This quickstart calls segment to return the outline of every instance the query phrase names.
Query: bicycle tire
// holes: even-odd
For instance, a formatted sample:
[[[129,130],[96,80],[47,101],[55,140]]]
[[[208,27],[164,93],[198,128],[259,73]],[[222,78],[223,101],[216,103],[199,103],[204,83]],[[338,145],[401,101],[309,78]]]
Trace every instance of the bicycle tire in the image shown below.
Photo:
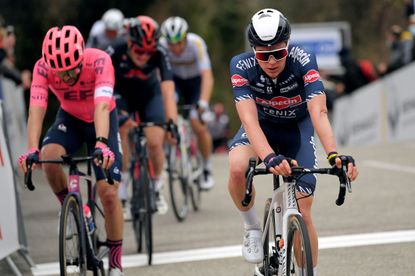
[[[64,276],[69,275],[86,275],[87,266],[84,228],[84,223],[82,220],[82,215],[83,210],[80,206],[75,195],[68,195],[65,199],[61,209],[61,212],[59,226],[59,252],[60,274]]]
[[[93,233],[91,235],[91,239],[93,243],[93,248],[98,262],[93,268],[93,276],[105,276],[105,271],[104,264],[102,260],[109,255],[109,249],[106,242],[107,238],[106,234],[105,221],[105,217],[103,211],[103,207],[100,201],[96,197],[94,201],[96,205],[92,207],[93,212],[92,212],[94,220],[94,224],[95,228]],[[96,189],[96,186],[93,188]]]
[[[312,254],[310,242],[307,229],[303,219],[300,215],[291,215],[288,220],[287,250],[286,267],[287,275],[298,275],[313,276]],[[296,247],[301,246],[301,252],[294,252],[295,242],[298,242]]]
[[[151,188],[151,180],[150,178],[147,164],[141,164],[140,169],[140,186],[142,184],[144,197],[143,196],[144,201],[143,220],[142,219],[143,224],[145,240],[147,256],[148,258],[148,265],[152,264],[153,243],[152,228],[152,216],[155,211],[155,207],[153,206],[155,203],[152,197],[154,192]]]
[[[197,177],[193,180],[193,185],[189,185],[190,189],[190,196],[192,204],[194,211],[198,211],[200,210],[201,202],[201,194],[202,190],[201,187],[201,183],[203,180],[204,175],[202,170],[200,169],[203,167],[201,154],[197,150],[196,154],[191,155],[191,157],[192,173],[198,170],[200,170],[201,171]]]
[[[139,179],[133,177],[132,183],[132,187],[133,191],[132,195],[130,209],[131,207],[132,223],[133,231],[137,247],[137,252],[140,253],[142,252],[142,224],[143,216],[141,212],[144,208],[142,206],[144,205],[143,200],[143,195],[142,188],[139,182]],[[133,172],[131,176],[134,176]]]
[[[268,276],[277,275],[278,269],[278,259],[276,251],[275,251],[277,247],[277,243],[275,234],[276,230],[275,219],[275,214],[273,211],[269,221],[267,229],[266,227],[266,221],[271,205],[272,199],[268,198],[265,203],[264,213],[263,230],[265,237],[263,245],[264,258],[263,261],[262,271],[261,271],[264,276]],[[270,251],[269,244],[269,238],[272,237],[272,246]]]
[[[185,220],[187,216],[188,212],[189,184],[188,183],[189,177],[186,173],[187,168],[183,168],[184,163],[182,161],[183,154],[176,145],[170,145],[168,152],[168,176],[169,190],[172,207],[175,216],[178,221],[181,222]]]

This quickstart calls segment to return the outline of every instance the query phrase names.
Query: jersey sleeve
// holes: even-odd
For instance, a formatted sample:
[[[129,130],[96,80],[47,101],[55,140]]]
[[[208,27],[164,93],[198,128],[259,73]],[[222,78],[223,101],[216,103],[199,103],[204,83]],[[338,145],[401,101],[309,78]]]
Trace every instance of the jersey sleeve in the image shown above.
[[[194,45],[196,46],[198,65],[199,71],[207,70],[211,69],[211,64],[210,59],[208,53],[206,44],[202,38],[198,36],[195,36]]]
[[[167,52],[165,48],[161,46],[160,45],[157,49],[158,53],[158,65],[160,72],[161,80],[164,81],[169,80],[173,80],[173,76],[172,69],[169,57]]]
[[[106,53],[100,50],[100,54],[95,58],[94,63],[95,79],[95,83],[94,100],[95,104],[102,102],[106,102],[110,105],[113,98],[114,82],[115,84],[114,68],[110,56]]]
[[[312,52],[307,59],[303,59],[300,67],[300,71],[304,84],[304,88],[306,95],[306,100],[309,101],[314,97],[319,95],[324,94],[324,86],[320,76],[316,59],[315,55]]]
[[[240,69],[240,66],[238,66],[240,60],[239,56],[236,56],[231,60],[230,65],[230,71],[231,81],[234,99],[235,103],[236,103],[243,100],[253,99],[254,98],[251,90],[249,84],[247,71]]]
[[[48,67],[41,58],[36,63],[33,70],[33,77],[30,90],[30,106],[38,106],[42,107],[46,109],[48,101],[48,86],[49,82],[48,77]]]

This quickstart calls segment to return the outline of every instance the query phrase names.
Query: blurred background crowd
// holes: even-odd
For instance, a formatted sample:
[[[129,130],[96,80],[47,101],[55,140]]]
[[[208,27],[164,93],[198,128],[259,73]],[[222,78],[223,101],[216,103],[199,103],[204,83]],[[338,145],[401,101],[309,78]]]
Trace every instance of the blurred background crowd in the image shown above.
[[[245,50],[246,46],[244,33],[248,22],[254,11],[264,7],[276,8],[283,12],[292,24],[306,23],[346,21],[351,25],[351,45],[338,51],[343,71],[335,74],[329,71],[321,70],[321,74],[324,79],[327,94],[329,110],[333,108],[333,103],[337,98],[353,93],[357,89],[399,69],[415,60],[415,26],[414,1],[410,0],[321,0],[316,6],[314,2],[297,0],[279,1],[257,0],[253,1],[235,0],[226,1],[210,0],[191,1],[187,0],[179,1],[146,0],[134,1],[121,0],[117,1],[104,0],[100,1],[63,0],[59,1],[47,0],[35,1],[11,0],[2,0],[0,4],[0,73],[3,77],[12,79],[16,84],[23,86],[27,106],[30,84],[30,72],[41,53],[41,42],[45,33],[51,26],[69,24],[77,26],[88,40],[87,46],[103,48],[112,40],[123,36],[121,26],[106,27],[104,23],[105,12],[112,8],[118,8],[121,17],[127,18],[147,14],[160,22],[172,15],[182,16],[189,22],[190,30],[202,36],[207,43],[215,77],[215,87],[212,99],[212,119],[209,128],[215,141],[215,151],[224,152],[227,141],[240,124],[234,109],[229,74],[229,62],[232,56]],[[54,114],[57,107],[57,101],[51,96],[49,114]],[[96,33],[105,32],[109,41],[97,39]]]

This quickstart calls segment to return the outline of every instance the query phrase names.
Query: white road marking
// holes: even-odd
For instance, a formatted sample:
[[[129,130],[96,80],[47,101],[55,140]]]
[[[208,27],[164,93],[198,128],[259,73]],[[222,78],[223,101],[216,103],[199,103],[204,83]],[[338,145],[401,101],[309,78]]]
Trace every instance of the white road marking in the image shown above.
[[[376,233],[358,234],[337,236],[323,237],[319,238],[319,249],[326,249],[374,245],[398,243],[411,242],[415,242],[415,230],[405,230],[401,231],[381,232]],[[169,264],[176,263],[226,258],[237,257],[241,257],[241,245],[207,248],[191,250],[186,250],[170,252],[158,253],[153,254],[153,265]],[[144,254],[136,254],[134,255],[127,255],[122,257],[122,263],[124,268],[138,267],[147,266],[147,256]],[[54,275],[59,274],[59,263],[49,263],[39,264],[34,268],[31,269],[34,276],[41,275]]]
[[[372,160],[367,160],[363,162],[363,165],[370,167],[386,170],[388,170],[402,172],[415,174],[415,167],[412,166],[398,165],[397,164],[384,162]]]

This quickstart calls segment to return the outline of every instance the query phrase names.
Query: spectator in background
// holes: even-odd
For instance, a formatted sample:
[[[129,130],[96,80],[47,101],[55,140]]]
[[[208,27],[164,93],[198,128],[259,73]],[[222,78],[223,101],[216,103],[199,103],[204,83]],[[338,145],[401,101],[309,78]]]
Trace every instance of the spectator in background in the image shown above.
[[[411,33],[412,37],[412,45],[411,52],[412,58],[411,56],[411,61],[415,61],[415,14],[412,14],[408,19],[408,31]]]
[[[398,69],[411,62],[412,58],[412,48],[413,44],[411,35],[408,31],[404,31],[399,25],[392,25],[386,35],[387,41],[387,45],[390,50],[389,60],[387,64],[387,69],[386,73],[392,72]]]
[[[341,81],[344,85],[344,94],[350,94],[357,89],[365,85],[370,82],[365,76],[362,71],[360,65],[353,57],[349,49],[343,48],[339,53],[341,64],[344,68],[345,72],[341,78]]]
[[[220,152],[225,152],[227,148],[227,143],[230,137],[230,126],[229,122],[230,122],[229,116],[225,113],[225,109],[223,103],[215,103],[213,107],[213,113],[212,120],[210,120],[208,124],[208,128],[212,138],[213,144],[213,152],[219,153]]]
[[[26,90],[30,88],[31,80],[31,74],[29,70],[24,70],[21,72],[16,68],[15,64],[16,58],[14,54],[14,50],[16,42],[16,36],[12,24],[7,26],[0,26],[0,74],[7,78],[11,80],[17,85],[22,85],[23,89]],[[1,21],[0,25],[3,24]]]
[[[126,40],[126,33],[123,27],[124,17],[123,13],[119,10],[114,8],[108,10],[103,14],[102,19],[95,22],[91,29],[86,45],[87,48],[96,48],[104,50],[110,45],[114,43],[119,40]]]

